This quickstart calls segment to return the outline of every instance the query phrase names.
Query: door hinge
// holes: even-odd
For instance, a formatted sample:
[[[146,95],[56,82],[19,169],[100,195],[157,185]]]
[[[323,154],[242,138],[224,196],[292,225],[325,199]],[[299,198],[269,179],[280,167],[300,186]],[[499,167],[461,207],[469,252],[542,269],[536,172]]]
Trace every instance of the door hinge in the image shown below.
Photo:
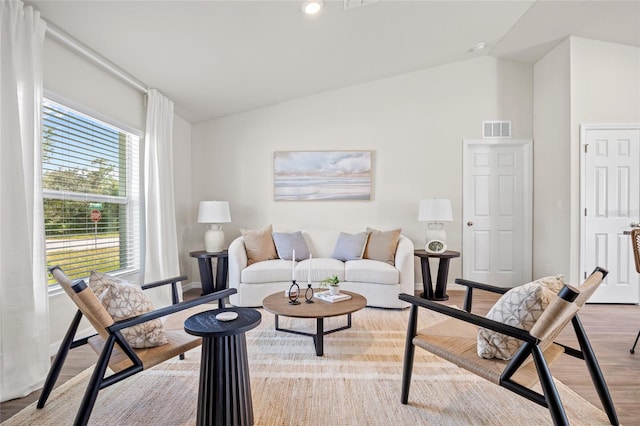
[[[587,153],[588,149],[588,144],[585,144],[584,147],[584,152]]]
[[[584,211],[584,215],[586,218],[587,214],[587,208],[585,208]]]
[[[587,273],[585,270],[584,275],[584,279],[587,279]]]

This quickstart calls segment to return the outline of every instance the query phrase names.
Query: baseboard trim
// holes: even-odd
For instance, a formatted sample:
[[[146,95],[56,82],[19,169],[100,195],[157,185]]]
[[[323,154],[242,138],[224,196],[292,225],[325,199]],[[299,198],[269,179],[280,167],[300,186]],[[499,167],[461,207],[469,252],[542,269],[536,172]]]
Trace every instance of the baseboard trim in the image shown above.
[[[200,289],[203,287],[202,286],[201,282],[193,281],[186,284],[182,284],[182,288],[183,292],[188,291],[192,289]]]
[[[467,287],[459,284],[453,283],[447,283],[447,290],[466,290]],[[415,283],[414,290],[422,292],[423,291],[424,291],[423,287],[423,283],[419,282],[421,283]]]

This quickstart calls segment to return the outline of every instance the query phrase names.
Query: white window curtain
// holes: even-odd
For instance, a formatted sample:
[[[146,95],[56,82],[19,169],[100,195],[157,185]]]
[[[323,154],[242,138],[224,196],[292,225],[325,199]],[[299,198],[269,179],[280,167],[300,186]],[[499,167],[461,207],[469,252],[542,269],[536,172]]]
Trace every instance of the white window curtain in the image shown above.
[[[18,1],[0,1],[0,89],[2,105],[0,109],[0,401],[23,397],[42,386],[50,365],[49,346],[48,291],[47,286],[42,198],[40,129],[42,94],[42,54],[46,25],[37,12]]]
[[[180,275],[175,212],[173,171],[173,102],[160,93],[155,89],[149,89],[148,93],[146,118],[144,178],[145,195],[144,200],[145,208],[145,235],[143,281],[147,283]],[[156,307],[168,305],[172,302],[168,291],[161,289],[150,295]]]

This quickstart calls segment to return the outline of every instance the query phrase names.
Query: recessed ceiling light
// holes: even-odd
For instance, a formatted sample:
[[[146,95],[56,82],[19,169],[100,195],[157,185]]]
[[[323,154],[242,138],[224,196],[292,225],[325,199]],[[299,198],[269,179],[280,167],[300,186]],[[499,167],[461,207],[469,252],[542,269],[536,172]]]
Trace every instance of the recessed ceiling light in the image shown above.
[[[470,51],[472,52],[476,52],[484,49],[485,48],[485,44],[484,42],[480,42],[471,47]]]
[[[319,13],[322,8],[322,0],[308,0],[303,3],[301,8],[303,12],[304,13],[308,15],[313,15]]]

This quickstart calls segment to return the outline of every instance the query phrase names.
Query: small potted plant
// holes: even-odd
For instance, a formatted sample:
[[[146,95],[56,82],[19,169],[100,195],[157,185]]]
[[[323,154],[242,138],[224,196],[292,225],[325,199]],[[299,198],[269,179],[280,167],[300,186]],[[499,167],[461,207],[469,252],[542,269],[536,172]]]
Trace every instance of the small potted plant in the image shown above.
[[[320,282],[320,287],[324,287],[328,286],[330,294],[333,295],[339,294],[339,280],[337,276],[338,275],[332,275]]]

